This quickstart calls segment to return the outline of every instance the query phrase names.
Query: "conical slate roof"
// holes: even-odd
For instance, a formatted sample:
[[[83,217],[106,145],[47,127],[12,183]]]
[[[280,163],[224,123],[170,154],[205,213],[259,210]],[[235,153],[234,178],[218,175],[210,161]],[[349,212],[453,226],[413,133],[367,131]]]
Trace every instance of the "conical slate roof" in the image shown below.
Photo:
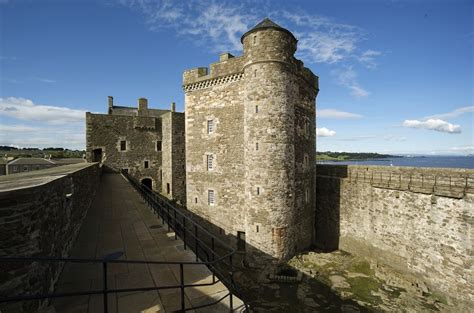
[[[243,41],[244,37],[250,34],[261,30],[268,29],[276,29],[282,31],[283,31],[289,34],[296,40],[296,39],[292,33],[286,29],[280,26],[268,18],[265,18],[259,23],[251,29],[244,34],[241,38],[241,42],[243,43]]]

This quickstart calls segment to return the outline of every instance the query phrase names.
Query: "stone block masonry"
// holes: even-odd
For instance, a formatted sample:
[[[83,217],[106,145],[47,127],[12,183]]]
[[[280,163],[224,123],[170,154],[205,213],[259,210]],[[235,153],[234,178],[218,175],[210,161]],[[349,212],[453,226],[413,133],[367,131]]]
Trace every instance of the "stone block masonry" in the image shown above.
[[[243,55],[236,57],[226,53],[221,55],[219,61],[210,65],[210,69],[199,67],[183,73],[183,89],[185,93],[186,163],[186,205],[190,211],[220,228],[227,235],[236,239],[236,247],[246,251],[246,260],[250,265],[263,266],[288,260],[297,252],[310,247],[313,237],[312,229],[315,201],[314,174],[315,144],[315,101],[318,91],[318,78],[294,56],[298,44],[291,32],[266,19],[242,36]]]
[[[356,254],[369,257],[404,272],[415,274],[426,282],[432,290],[442,293],[458,301],[474,303],[473,248],[474,213],[474,170],[370,166],[317,165],[316,241],[318,246],[326,250],[340,249]]]
[[[0,256],[32,256],[67,257],[81,226],[82,222],[93,199],[99,183],[101,170],[97,163],[82,164],[68,165],[30,173],[18,174],[0,177]],[[63,264],[57,263],[17,263],[0,263],[0,297],[8,297],[27,293],[32,295],[52,292],[61,271]],[[38,301],[26,301],[0,306],[1,313],[36,312],[42,304]]]

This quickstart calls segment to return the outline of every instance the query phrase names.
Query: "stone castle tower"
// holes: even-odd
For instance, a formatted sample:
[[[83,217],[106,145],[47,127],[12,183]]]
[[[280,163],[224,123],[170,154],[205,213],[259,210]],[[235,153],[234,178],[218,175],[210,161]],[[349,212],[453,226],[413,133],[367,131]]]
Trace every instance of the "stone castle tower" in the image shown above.
[[[221,55],[219,62],[211,64],[210,71],[206,68],[199,68],[186,71],[183,76],[183,88],[185,92],[186,164],[187,207],[190,211],[207,220],[236,241],[239,249],[245,249],[250,260],[265,258],[278,262],[289,258],[297,251],[309,247],[313,239],[315,198],[315,101],[318,91],[318,78],[294,56],[297,46],[297,40],[292,33],[266,18],[242,36],[243,56],[235,57],[227,53]]]

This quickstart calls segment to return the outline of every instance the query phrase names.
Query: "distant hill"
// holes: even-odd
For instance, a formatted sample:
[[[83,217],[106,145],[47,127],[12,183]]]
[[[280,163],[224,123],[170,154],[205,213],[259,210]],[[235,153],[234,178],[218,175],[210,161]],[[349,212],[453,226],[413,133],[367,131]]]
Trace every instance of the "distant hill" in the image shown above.
[[[82,150],[71,150],[63,148],[59,148],[51,147],[42,149],[36,148],[19,148],[7,146],[0,146],[0,157],[4,157],[5,155],[9,157],[46,157],[44,156],[55,158],[82,158],[86,151]]]
[[[316,152],[316,159],[319,161],[338,161],[359,160],[382,159],[387,158],[391,158],[402,157],[400,156],[393,155],[374,153],[365,153],[343,152],[334,152],[327,151],[323,152]]]

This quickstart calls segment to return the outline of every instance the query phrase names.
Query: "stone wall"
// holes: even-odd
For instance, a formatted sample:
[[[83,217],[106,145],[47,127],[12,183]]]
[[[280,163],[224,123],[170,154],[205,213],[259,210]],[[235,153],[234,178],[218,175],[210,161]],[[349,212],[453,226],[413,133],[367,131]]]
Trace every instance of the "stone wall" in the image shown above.
[[[151,179],[153,189],[184,203],[185,199],[184,148],[184,113],[163,110],[151,109],[147,108],[145,99],[141,99],[142,103],[142,108],[113,107],[111,114],[102,114],[86,113],[86,155],[88,161],[100,161],[109,169],[116,171],[125,169],[138,180]],[[94,152],[97,148],[102,150],[101,160],[94,160]],[[121,140],[126,142],[126,149],[122,151],[120,144]],[[157,147],[157,142],[161,142],[161,151]]]
[[[316,242],[318,247],[327,250],[341,249],[356,254],[367,256],[405,272],[417,275],[425,281],[431,289],[445,294],[460,301],[474,302],[474,282],[472,269],[474,217],[474,170],[370,166],[317,165],[317,174]]]
[[[67,257],[89,207],[92,202],[99,183],[101,170],[97,163],[89,164],[83,163],[63,166],[35,172],[11,175],[0,177],[0,256]],[[55,283],[59,276],[62,266],[58,263],[47,264],[43,263],[0,263],[0,297],[4,297],[27,294],[43,294],[53,291]],[[40,304],[38,301],[26,301],[22,303],[15,303],[8,305],[0,306],[0,312],[35,312]]]

